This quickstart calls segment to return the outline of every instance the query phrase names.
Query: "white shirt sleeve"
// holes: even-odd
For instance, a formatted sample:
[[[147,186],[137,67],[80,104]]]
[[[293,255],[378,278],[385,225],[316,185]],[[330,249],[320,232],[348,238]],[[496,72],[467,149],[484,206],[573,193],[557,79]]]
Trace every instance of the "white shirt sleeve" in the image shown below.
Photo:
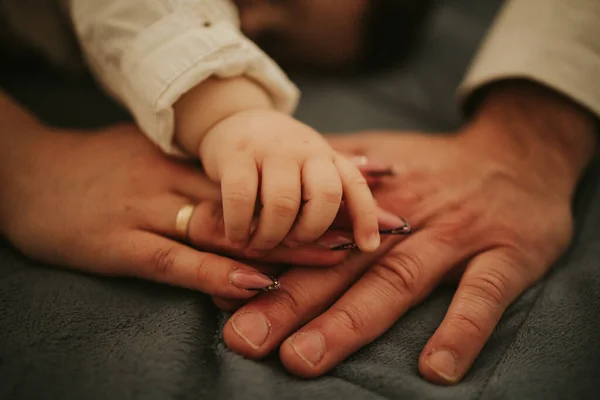
[[[600,117],[600,0],[507,0],[505,5],[483,43],[479,52],[458,91],[459,100],[464,104],[476,90],[490,83],[501,80],[519,78],[533,80],[564,94],[596,115]]]
[[[179,97],[210,76],[229,77],[246,75],[261,84],[270,95],[276,108],[289,114],[294,111],[299,98],[299,91],[275,63],[253,43],[240,32],[237,11],[229,0],[67,0],[70,15],[84,54],[96,77],[109,93],[129,110],[144,133],[164,151],[170,154],[182,154],[173,143],[174,123],[173,106]]]

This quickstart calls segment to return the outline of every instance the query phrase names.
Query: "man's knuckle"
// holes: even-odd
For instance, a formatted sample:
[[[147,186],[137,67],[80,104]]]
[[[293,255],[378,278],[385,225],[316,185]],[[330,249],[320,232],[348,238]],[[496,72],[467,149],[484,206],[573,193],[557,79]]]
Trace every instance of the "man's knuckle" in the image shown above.
[[[492,269],[489,269],[484,273],[465,281],[463,285],[463,289],[472,299],[474,301],[480,302],[487,307],[497,307],[505,303],[511,282],[503,272]]]
[[[418,256],[407,254],[409,253],[391,252],[380,260],[376,266],[371,270],[381,278],[382,282],[389,284],[397,295],[408,295],[415,297],[418,295],[422,263]]]
[[[298,293],[294,287],[286,284],[274,293],[272,297],[274,312],[279,312],[283,318],[297,317],[303,315],[301,301],[298,297]]]
[[[357,308],[348,304],[344,306],[336,309],[335,313],[332,314],[332,317],[336,324],[346,331],[349,332],[362,332],[366,326],[364,319],[360,317],[361,313]]]
[[[450,320],[450,324],[452,325],[466,336],[469,337],[475,336],[480,337],[485,335],[486,331],[484,324],[475,314],[462,313],[458,313],[453,315],[452,319]]]

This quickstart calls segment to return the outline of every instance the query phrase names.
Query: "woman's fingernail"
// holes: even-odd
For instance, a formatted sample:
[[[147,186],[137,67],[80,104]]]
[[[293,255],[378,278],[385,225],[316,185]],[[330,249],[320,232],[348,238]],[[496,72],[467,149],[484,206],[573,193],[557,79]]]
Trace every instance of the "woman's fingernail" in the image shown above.
[[[311,367],[315,367],[322,359],[326,351],[324,338],[322,334],[318,332],[305,332],[297,334],[293,337],[290,343],[292,347],[299,357]]]
[[[233,316],[231,321],[232,327],[238,336],[254,349],[257,349],[264,344],[270,332],[270,325],[267,319],[261,313],[253,312],[247,312]]]
[[[404,235],[408,234],[412,232],[412,228],[410,224],[403,218],[384,210],[379,208],[377,212],[378,221],[379,225],[379,232],[382,234],[387,234]]]
[[[458,380],[457,371],[457,359],[454,353],[446,350],[437,350],[432,353],[427,359],[427,363],[432,370],[441,378],[449,383],[453,383]]]
[[[406,221],[404,221],[404,223],[400,226],[394,227],[396,228],[384,229],[380,229],[379,233],[381,234],[402,235],[407,235],[411,233],[412,232],[412,228],[410,224]]]
[[[237,287],[241,289],[252,290],[273,290],[268,288],[278,283],[278,281],[258,272],[249,270],[238,269],[234,271],[230,274],[230,283]]]
[[[381,169],[363,170],[363,173],[369,177],[374,178],[384,177],[389,176],[393,176],[397,174],[393,168],[394,167],[388,167]]]
[[[331,248],[329,249],[333,251],[350,250],[356,249],[359,247],[358,246],[355,242],[351,242],[349,243],[341,244],[337,246]]]
[[[350,159],[351,162],[360,169],[362,173],[372,178],[388,176],[392,176],[396,174],[394,169],[392,166],[381,163],[371,161],[365,156],[355,156]]]
[[[356,244],[354,243],[353,238],[351,234],[337,233],[327,233],[317,240],[316,244],[321,247],[331,250],[340,250],[338,249],[340,246],[355,245],[351,248],[356,248]]]

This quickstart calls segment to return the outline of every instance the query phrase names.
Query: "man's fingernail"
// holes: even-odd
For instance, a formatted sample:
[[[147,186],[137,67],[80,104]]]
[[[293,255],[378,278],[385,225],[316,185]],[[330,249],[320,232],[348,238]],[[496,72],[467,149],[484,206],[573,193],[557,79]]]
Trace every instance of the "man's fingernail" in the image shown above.
[[[255,271],[238,269],[234,271],[230,274],[230,283],[237,287],[241,289],[254,290],[264,290],[269,287],[277,283],[273,279],[265,275]]]
[[[354,244],[353,238],[351,234],[345,234],[339,233],[341,234],[326,234],[317,241],[316,244],[321,247],[332,250],[337,250],[341,246],[349,245]]]
[[[435,371],[438,376],[443,379],[450,383],[456,382],[458,378],[457,375],[457,359],[454,353],[446,350],[439,350],[434,352],[427,358],[427,363],[432,370]]]
[[[253,312],[248,312],[235,315],[232,319],[232,328],[244,341],[254,349],[258,349],[266,340],[270,331],[270,325],[265,317],[261,313]]]
[[[290,343],[292,347],[301,359],[306,362],[309,366],[313,367],[321,361],[325,353],[325,341],[323,336],[320,332],[306,332],[300,333],[294,336]]]

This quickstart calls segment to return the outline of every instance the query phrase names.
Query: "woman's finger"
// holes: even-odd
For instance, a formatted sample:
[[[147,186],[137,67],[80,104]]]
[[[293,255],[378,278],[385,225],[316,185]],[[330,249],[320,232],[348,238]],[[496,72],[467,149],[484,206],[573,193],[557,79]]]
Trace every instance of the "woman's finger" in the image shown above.
[[[186,165],[183,165],[180,172],[175,174],[175,179],[172,183],[174,192],[183,197],[190,199],[193,203],[197,203],[205,201],[221,202],[221,191],[218,184],[209,180],[209,179],[198,170]]]
[[[252,250],[265,251],[271,250],[281,243],[292,227],[300,209],[301,195],[300,166],[292,158],[268,157],[263,160],[261,171],[261,200],[262,208],[259,216],[257,228],[254,232],[249,246]]]
[[[253,158],[240,156],[240,157],[228,161],[222,168],[220,172],[223,213],[225,236],[235,245],[241,247],[247,244],[250,234],[251,223],[254,216],[259,180],[257,167]]]
[[[312,242],[322,236],[329,228],[336,217],[340,207],[343,192],[342,185],[337,169],[330,158],[309,158],[304,164],[302,170],[302,199],[304,203],[300,215],[286,239],[285,244],[293,248],[299,247],[300,245]]]
[[[335,160],[335,164],[339,172],[343,186],[345,203],[352,218],[354,236],[359,248],[363,251],[374,251],[379,245],[381,240],[379,235],[375,201],[365,179],[353,164],[344,157],[337,156]]]
[[[135,231],[117,239],[111,247],[113,262],[117,265],[116,274],[141,278],[180,287],[196,290],[210,295],[233,299],[247,299],[252,297],[260,290],[274,284],[272,279],[256,270],[240,262],[210,253],[201,252],[174,241],[146,231]]]
[[[196,204],[189,223],[187,238],[176,230],[177,213],[184,207],[195,202],[175,194],[168,194],[163,196],[149,199],[130,211],[139,228],[187,243],[200,250],[237,258],[258,260],[269,263],[302,265],[311,266],[330,266],[340,262],[347,257],[348,250],[354,247],[352,233],[340,231],[328,232],[314,243],[295,249],[280,245],[266,255],[257,254],[247,249],[234,246],[225,235],[222,207],[220,203],[212,202],[203,202]]]
[[[420,357],[419,370],[427,380],[440,384],[454,384],[460,381],[482,349],[506,309],[535,279],[524,275],[524,271],[531,270],[504,250],[499,249],[483,253],[472,260],[465,271],[450,307],[443,321],[425,347]]]

